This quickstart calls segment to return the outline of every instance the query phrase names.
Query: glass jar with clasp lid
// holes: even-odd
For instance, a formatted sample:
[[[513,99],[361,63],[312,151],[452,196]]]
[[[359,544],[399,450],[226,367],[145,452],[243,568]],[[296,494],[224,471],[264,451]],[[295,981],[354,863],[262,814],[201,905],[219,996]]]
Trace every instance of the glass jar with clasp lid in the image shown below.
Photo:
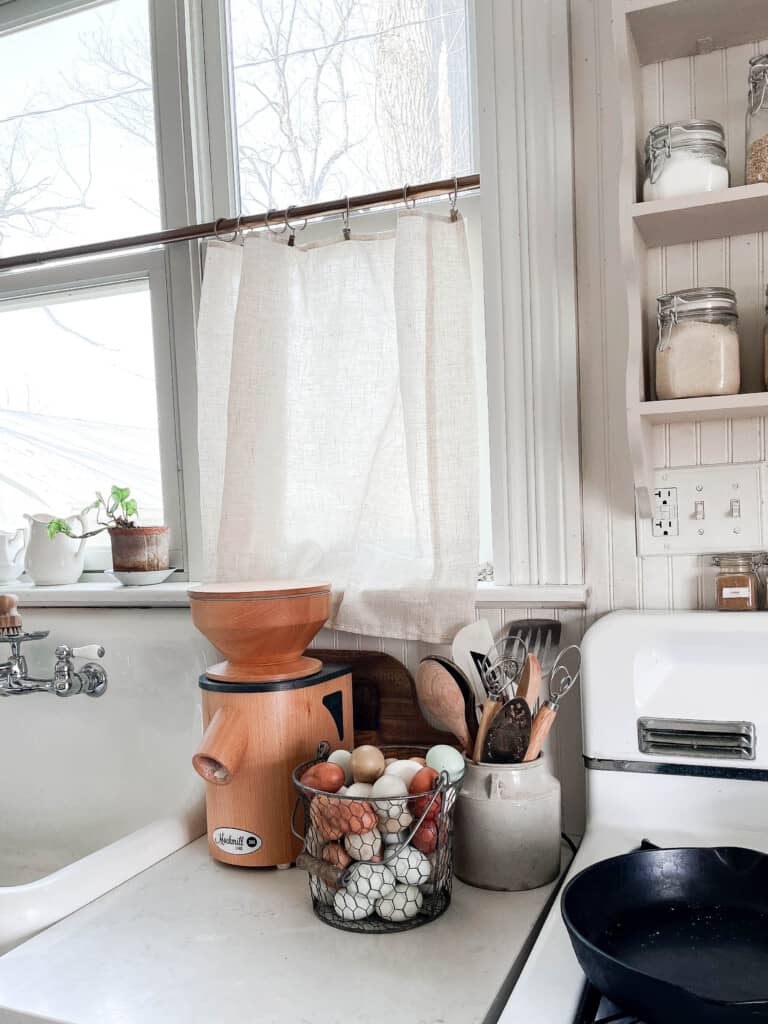
[[[768,183],[768,53],[751,58],[750,63],[746,127],[746,164],[745,179],[747,184]]]
[[[732,290],[724,287],[704,287],[676,291],[657,298],[658,314],[658,339],[656,353],[656,397],[661,400],[738,394],[740,387],[740,360],[736,295]]]
[[[744,552],[746,553],[720,554],[712,557],[712,565],[718,567],[718,573],[716,577],[716,601],[718,610],[727,611],[758,611],[761,605],[760,597],[761,587],[757,571],[759,566],[765,564],[765,555],[761,553]]]
[[[725,134],[722,125],[714,120],[672,121],[656,126],[649,132],[645,146],[645,178],[642,198],[646,201],[727,189],[730,181],[726,158]]]

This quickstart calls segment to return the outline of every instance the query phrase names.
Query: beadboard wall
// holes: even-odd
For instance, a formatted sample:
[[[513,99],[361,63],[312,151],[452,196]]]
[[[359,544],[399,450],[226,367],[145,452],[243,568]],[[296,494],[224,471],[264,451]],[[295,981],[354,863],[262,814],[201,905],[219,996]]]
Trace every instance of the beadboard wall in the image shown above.
[[[714,606],[713,574],[706,557],[659,557],[640,560],[636,557],[633,489],[625,422],[625,377],[626,343],[624,289],[619,246],[617,188],[620,154],[619,86],[612,47],[611,0],[571,0],[575,172],[583,491],[584,499],[586,577],[592,592],[587,621],[614,608],[706,608]],[[708,285],[725,285],[736,289],[740,314],[743,390],[762,391],[762,320],[767,268],[765,235],[753,235],[648,250],[646,339],[652,347],[655,333],[655,297],[671,289]],[[647,128],[670,119],[694,117],[719,120],[725,126],[732,184],[744,184],[744,123],[748,58],[765,50],[765,42],[643,67],[641,78],[643,114],[636,143],[640,152]],[[764,419],[668,424],[655,427],[654,462],[657,467],[701,466],[765,460],[767,453]]]
[[[579,835],[583,833],[585,812],[585,793],[581,735],[579,692],[575,691],[561,704],[556,727],[546,745],[545,754],[555,775],[560,779],[563,798],[563,827],[568,834]],[[450,656],[450,646],[429,645],[411,641],[356,636],[352,634],[323,630],[318,636],[313,646],[341,649],[374,650],[389,654],[401,661],[413,675],[421,659],[432,652]],[[584,609],[501,607],[478,610],[475,617],[487,619],[494,635],[498,635],[505,624],[515,619],[535,617],[557,618],[562,624],[562,645],[580,642],[585,626],[585,613]]]

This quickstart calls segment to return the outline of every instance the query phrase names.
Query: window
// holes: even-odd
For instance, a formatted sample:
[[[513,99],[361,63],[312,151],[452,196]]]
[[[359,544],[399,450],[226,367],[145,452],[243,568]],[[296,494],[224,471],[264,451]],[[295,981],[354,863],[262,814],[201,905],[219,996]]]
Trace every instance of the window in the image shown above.
[[[12,18],[21,5],[15,0],[0,8],[0,256],[150,231],[160,227],[160,217],[147,0],[113,0],[93,6],[70,6],[65,14],[3,32],[3,17]]]
[[[234,99],[241,208],[248,212],[380,190],[409,182],[423,182],[472,172],[475,167],[471,127],[471,98],[467,8],[462,0],[297,0],[230,0],[231,65]]]
[[[0,274],[0,336],[3,340],[3,379],[0,385],[0,435],[4,453],[0,508],[0,529],[16,529],[25,514],[44,512],[65,516],[90,504],[95,490],[106,491],[114,484],[130,487],[138,502],[143,524],[166,523],[172,527],[172,564],[186,569],[185,532],[179,475],[179,420],[174,345],[179,324],[187,331],[189,316],[174,315],[172,290],[180,306],[186,303],[178,257],[191,273],[190,254],[148,248],[122,255],[102,255]],[[167,190],[179,192],[175,169],[185,156],[161,161],[162,141],[156,139],[157,81],[161,81],[153,56],[159,38],[171,39],[151,0],[14,0],[0,6],[0,84],[0,256],[76,245],[160,229]],[[110,567],[109,538],[99,534],[86,547],[86,570]],[[171,47],[164,63],[178,77]],[[176,208],[177,224],[188,217]]]
[[[526,6],[525,18],[502,0],[7,0],[0,5],[0,256],[64,247],[225,216],[356,194],[478,170],[474,79],[484,91],[480,127],[490,139],[487,194],[462,200],[477,281],[481,282],[479,207],[486,210],[482,243],[494,321],[488,332],[490,403],[505,409],[491,432],[497,532],[504,565],[499,582],[565,582],[564,555],[550,558],[553,568],[537,569],[539,535],[531,524],[540,508],[560,508],[536,444],[523,438],[536,397],[537,420],[551,418],[547,439],[574,436],[555,421],[563,401],[550,400],[533,337],[560,339],[524,283],[542,281],[561,254],[550,257],[549,235],[567,241],[567,230],[551,231],[547,214],[566,210],[568,159],[559,159],[556,187],[539,185],[553,176],[548,130],[539,132],[554,66],[566,76],[556,98],[567,101],[565,0]],[[0,442],[6,455],[0,492],[0,529],[15,528],[21,511],[71,511],[87,504],[94,486],[131,485],[147,518],[163,517],[173,528],[175,563],[196,577],[198,495],[194,327],[201,268],[200,245],[179,244],[0,273],[0,300],[4,377],[0,389]],[[490,556],[488,466],[479,487],[487,518],[482,558]],[[521,51],[524,39],[543,59],[507,66]],[[386,226],[386,213],[365,219],[366,231]],[[541,247],[537,262],[525,248],[531,238]],[[88,371],[75,370],[87,351]],[[483,317],[480,284],[475,315]],[[527,557],[512,557],[524,544]]]

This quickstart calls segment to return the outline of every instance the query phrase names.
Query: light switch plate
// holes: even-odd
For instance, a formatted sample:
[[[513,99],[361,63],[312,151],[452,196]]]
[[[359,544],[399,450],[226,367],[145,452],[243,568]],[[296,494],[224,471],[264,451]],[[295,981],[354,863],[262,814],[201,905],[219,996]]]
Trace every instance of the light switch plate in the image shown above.
[[[767,532],[765,520],[764,497],[768,491],[768,465],[760,463],[677,468],[658,470],[655,475],[655,493],[653,499],[653,520],[636,515],[638,552],[642,556],[697,554],[762,550]]]

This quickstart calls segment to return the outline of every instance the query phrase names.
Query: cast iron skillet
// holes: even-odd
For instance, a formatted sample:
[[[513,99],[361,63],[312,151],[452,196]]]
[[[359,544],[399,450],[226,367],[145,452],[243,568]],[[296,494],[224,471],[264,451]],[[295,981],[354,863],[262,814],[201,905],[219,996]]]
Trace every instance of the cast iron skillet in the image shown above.
[[[640,850],[599,862],[578,873],[563,890],[561,909],[576,955],[589,981],[625,1011],[638,1016],[648,1024],[737,1024],[756,1021],[768,1022],[768,855],[741,848],[701,848],[659,849],[645,842]]]

